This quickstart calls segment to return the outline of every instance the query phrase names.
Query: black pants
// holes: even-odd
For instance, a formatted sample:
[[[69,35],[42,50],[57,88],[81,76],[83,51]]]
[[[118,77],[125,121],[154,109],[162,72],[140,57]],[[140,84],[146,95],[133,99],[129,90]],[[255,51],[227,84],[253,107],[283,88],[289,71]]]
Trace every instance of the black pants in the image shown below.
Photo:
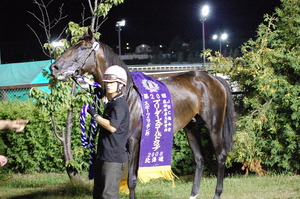
[[[95,160],[94,175],[95,173],[94,180],[94,184],[93,199],[119,199],[119,194],[118,196],[120,183],[122,177],[122,173],[126,163],[108,162],[103,161],[99,160]]]

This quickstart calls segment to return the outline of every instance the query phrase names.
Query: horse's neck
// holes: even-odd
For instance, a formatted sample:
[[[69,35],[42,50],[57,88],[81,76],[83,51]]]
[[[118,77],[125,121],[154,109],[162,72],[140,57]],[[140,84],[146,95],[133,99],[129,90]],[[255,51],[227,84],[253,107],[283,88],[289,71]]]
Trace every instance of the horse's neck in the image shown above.
[[[102,79],[102,74],[104,74],[105,70],[103,71],[98,67],[98,63],[96,69],[92,74],[94,78],[94,81],[102,85],[103,87],[102,82],[103,84]]]
[[[113,65],[117,65],[123,68],[127,73],[128,78],[127,83],[127,85],[125,89],[125,95],[129,94],[130,91],[132,86],[133,86],[133,80],[131,74],[127,65],[123,62],[119,56],[112,51],[109,47],[104,44],[101,44],[102,47],[102,51],[98,51],[97,58],[96,57],[97,63],[96,70],[95,70],[93,75],[96,82],[102,84],[102,76],[108,67]]]

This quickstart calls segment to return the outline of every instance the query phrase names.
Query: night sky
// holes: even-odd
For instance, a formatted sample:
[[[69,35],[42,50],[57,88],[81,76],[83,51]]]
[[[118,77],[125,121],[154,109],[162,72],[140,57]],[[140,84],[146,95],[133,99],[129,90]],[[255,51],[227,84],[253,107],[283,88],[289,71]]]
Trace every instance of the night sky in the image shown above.
[[[113,48],[117,47],[118,41],[117,33],[115,30],[115,24],[117,20],[126,19],[126,24],[121,33],[122,43],[128,42],[134,47],[142,43],[150,45],[155,45],[162,44],[168,46],[173,39],[178,36],[185,42],[198,39],[202,41],[202,28],[200,18],[200,9],[202,5],[207,4],[210,6],[210,14],[205,22],[206,47],[217,50],[218,46],[211,38],[214,33],[225,32],[229,35],[228,42],[231,48],[236,48],[249,39],[255,37],[255,32],[259,24],[263,22],[263,15],[267,13],[270,14],[274,12],[275,7],[280,6],[280,0],[212,0],[208,1],[192,0],[126,0],[123,4],[113,8],[110,12],[107,19],[100,28],[102,35],[100,40]],[[43,54],[40,46],[32,31],[28,28],[26,24],[31,24],[40,35],[43,35],[42,29],[38,29],[37,22],[28,12],[29,11],[39,14],[37,7],[32,0],[1,0],[0,13],[0,23],[1,27],[0,38],[1,64],[9,63],[48,59]],[[60,23],[62,25],[53,30],[53,36],[70,21],[81,22],[82,3],[86,4],[87,0],[74,0],[70,1],[54,0],[49,14],[56,14],[59,5],[64,1],[64,14],[69,17]]]

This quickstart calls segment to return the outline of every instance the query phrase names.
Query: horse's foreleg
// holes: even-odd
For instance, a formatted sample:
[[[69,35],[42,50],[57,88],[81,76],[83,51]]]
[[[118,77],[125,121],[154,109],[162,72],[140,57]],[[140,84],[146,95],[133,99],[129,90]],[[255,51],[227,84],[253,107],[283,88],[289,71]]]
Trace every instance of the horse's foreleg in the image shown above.
[[[129,139],[129,144],[128,148],[130,155],[128,173],[128,186],[130,193],[129,198],[131,199],[135,199],[135,190],[137,183],[137,173],[138,165],[139,147],[139,141],[135,139],[131,139],[130,141]]]
[[[196,168],[195,173],[193,185],[190,197],[189,199],[196,199],[199,193],[200,188],[200,184],[202,176],[204,164],[204,160],[200,150],[199,141],[196,135],[200,134],[197,132],[196,125],[192,128],[185,128],[185,133],[186,131],[189,143],[194,155],[194,159],[196,164]],[[189,127],[191,126],[190,124]]]

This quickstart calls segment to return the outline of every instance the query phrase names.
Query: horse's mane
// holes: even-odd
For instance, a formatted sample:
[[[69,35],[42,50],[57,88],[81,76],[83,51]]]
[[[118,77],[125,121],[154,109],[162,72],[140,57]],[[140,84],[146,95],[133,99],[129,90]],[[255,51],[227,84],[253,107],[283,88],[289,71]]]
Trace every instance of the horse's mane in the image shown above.
[[[107,63],[107,67],[114,65],[117,65],[121,67],[126,71],[128,79],[132,80],[132,77],[128,67],[121,59],[118,55],[113,52],[112,48],[94,38],[100,45],[102,47],[106,63]],[[93,37],[93,36],[90,35],[93,33],[90,33],[86,34],[78,40],[80,41],[83,40],[87,41],[91,41]]]
[[[128,68],[127,65],[122,61],[118,55],[113,52],[112,48],[103,43],[101,43],[101,47],[103,48],[104,55],[107,63],[109,67],[110,66],[113,65],[118,65],[125,69],[127,72]]]
[[[113,52],[112,48],[103,43],[101,43],[101,46],[103,50],[105,59],[106,59],[107,65],[108,66],[117,65],[121,67],[126,71],[128,79],[127,85],[129,85],[133,82],[131,72],[130,72],[128,67],[121,59],[117,54]]]

